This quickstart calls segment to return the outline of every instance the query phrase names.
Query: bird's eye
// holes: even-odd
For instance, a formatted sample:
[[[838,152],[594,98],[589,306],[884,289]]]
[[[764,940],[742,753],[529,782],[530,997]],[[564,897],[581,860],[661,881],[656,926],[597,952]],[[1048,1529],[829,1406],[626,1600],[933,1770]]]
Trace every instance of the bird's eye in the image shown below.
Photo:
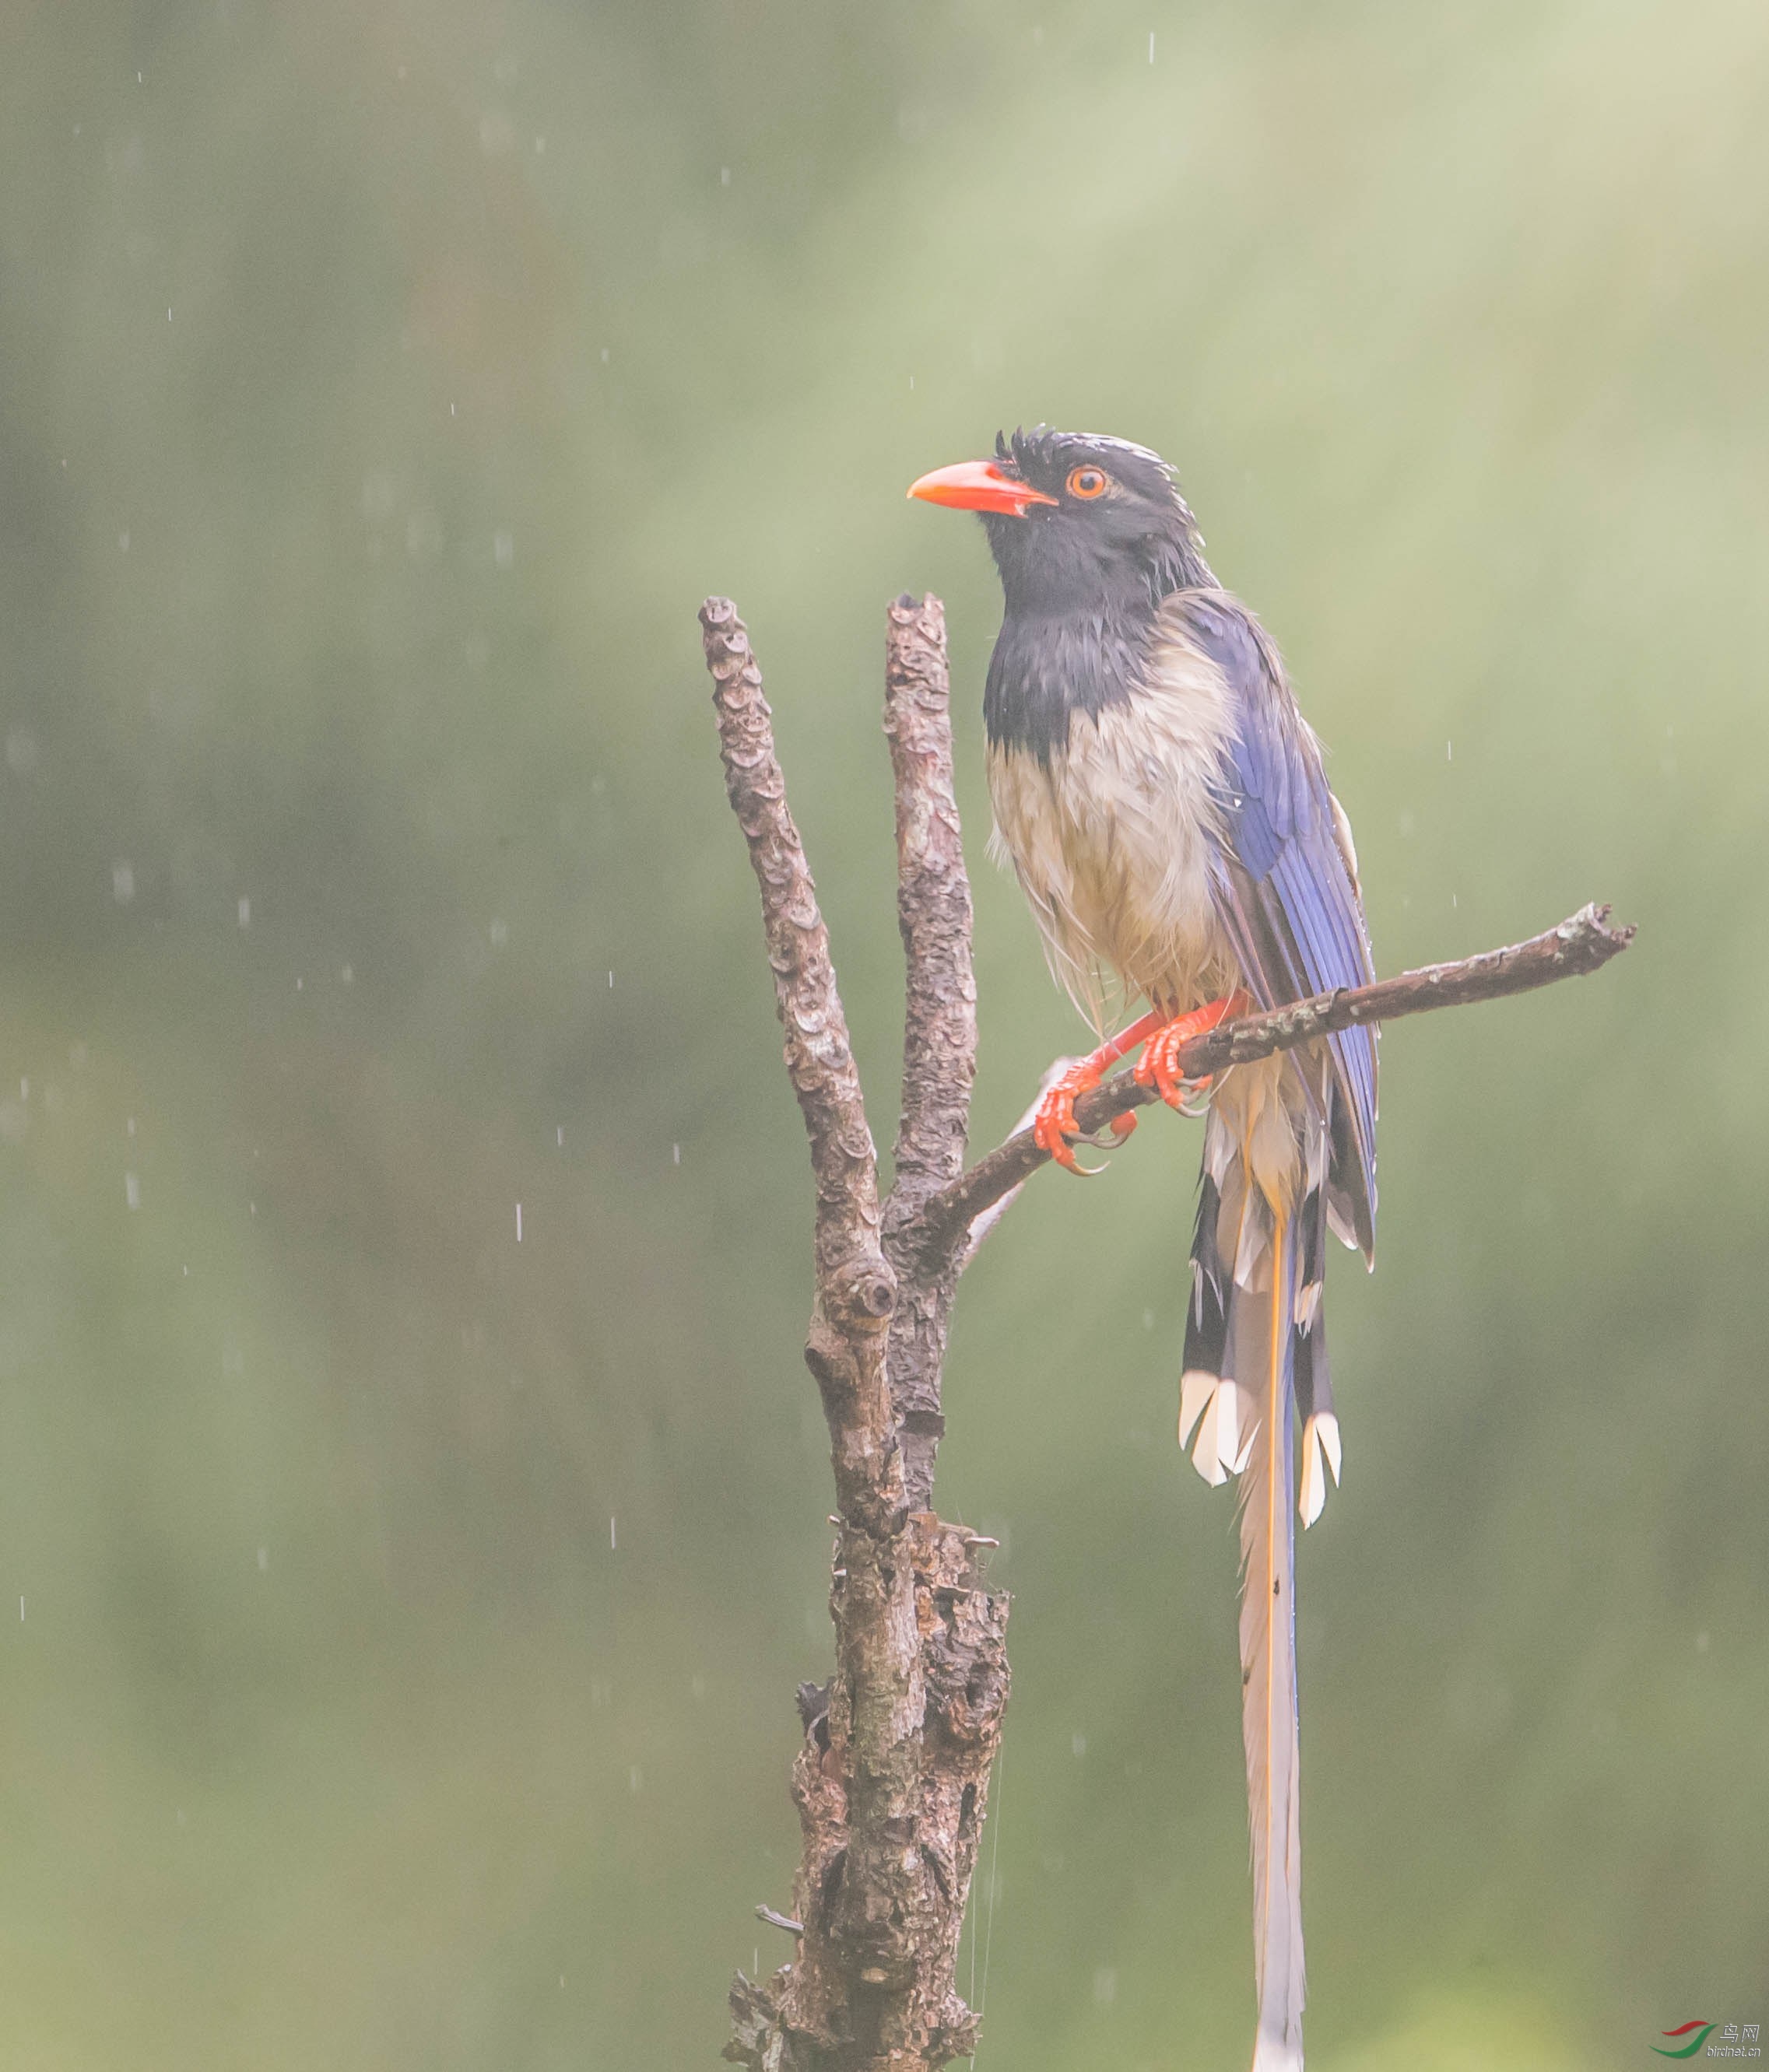
[[[1067,479],[1066,487],[1071,495],[1084,500],[1094,499],[1103,494],[1108,485],[1108,477],[1100,469],[1081,466],[1072,470]]]

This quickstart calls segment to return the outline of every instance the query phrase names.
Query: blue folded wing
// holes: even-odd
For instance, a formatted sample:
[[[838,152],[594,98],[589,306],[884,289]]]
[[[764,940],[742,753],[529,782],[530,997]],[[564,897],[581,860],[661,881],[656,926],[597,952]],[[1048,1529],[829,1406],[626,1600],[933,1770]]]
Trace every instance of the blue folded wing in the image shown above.
[[[1301,717],[1274,648],[1245,607],[1224,592],[1195,590],[1168,600],[1190,638],[1220,668],[1228,690],[1234,723],[1218,800],[1227,845],[1216,871],[1218,906],[1253,990],[1265,1006],[1367,983],[1374,976],[1360,898],[1340,837],[1317,742]],[[1373,1029],[1356,1028],[1330,1038],[1337,1099],[1333,1104],[1334,1182],[1365,1253],[1373,1244],[1377,1041]]]

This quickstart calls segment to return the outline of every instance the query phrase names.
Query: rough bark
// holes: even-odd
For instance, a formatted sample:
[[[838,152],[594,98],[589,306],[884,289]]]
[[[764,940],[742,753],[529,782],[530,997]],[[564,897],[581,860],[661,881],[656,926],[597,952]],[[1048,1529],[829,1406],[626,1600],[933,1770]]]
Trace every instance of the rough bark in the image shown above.
[[[936,1517],[930,1507],[950,1307],[961,1270],[1047,1155],[1031,1141],[1029,1112],[1004,1145],[962,1170],[977,1043],[969,893],[954,791],[944,618],[938,599],[903,598],[890,609],[884,714],[895,783],[899,919],[907,964],[903,1075],[893,1188],[881,1203],[874,1147],[815,886],[788,804],[759,670],[732,603],[709,598],[701,614],[729,794],[755,871],[789,1075],[804,1117],[816,1191],[813,1309],[805,1349],[829,1429],[837,1508],[829,1601],[837,1645],[830,1683],[799,1689],[804,1736],[791,1778],[804,1840],[791,1917],[759,1906],[760,1916],[797,1937],[795,1958],[765,1980],[735,1980],[727,2058],[760,2072],[931,2072],[976,2048],[977,2021],[956,1992],[953,1969],[1009,1695],[1006,1594],[989,1591],[979,1568],[985,1541]],[[1183,1049],[1181,1070],[1196,1078],[1351,1025],[1517,992],[1600,967],[1631,938],[1590,907],[1532,941],[1228,1024]],[[1077,1120],[1090,1132],[1154,1097],[1123,1074],[1077,1102]]]
[[[788,1067],[806,1123],[817,1197],[813,1305],[805,1358],[817,1380],[830,1435],[838,1511],[831,1606],[837,1667],[829,1687],[804,1688],[804,1735],[792,1784],[804,1834],[794,1894],[798,1955],[764,1983],[738,1976],[731,1996],[736,2032],[725,2054],[759,2072],[887,2072],[887,2068],[936,2068],[974,2049],[976,2023],[952,1982],[961,1932],[1009,1686],[1004,1636],[1008,1599],[983,1586],[980,1541],[922,1507],[911,1507],[890,1375],[897,1375],[920,1496],[928,1487],[940,1425],[940,1375],[956,1266],[898,1281],[887,1256],[895,1240],[882,1236],[876,1161],[815,887],[786,801],[770,714],[745,630],[727,600],[708,600],[701,615],[729,796],[749,845],[761,903]],[[907,1022],[896,1183],[881,1215],[887,1233],[961,1170],[976,1046],[969,900],[953,791],[943,615],[937,601],[902,599],[891,610],[887,640],[887,725],[896,775],[900,919],[907,963]]]
[[[903,1237],[931,1196],[962,1172],[977,1049],[976,995],[972,964],[972,906],[955,790],[944,613],[938,598],[903,597],[891,608],[887,630],[885,722],[895,782],[899,923],[907,968],[901,1113],[895,1153],[895,1181],[883,1211],[884,1249],[899,1276],[899,1298],[887,1348],[887,1367],[903,1453],[907,1500],[918,1508],[930,1502],[938,1442],[944,1432],[940,1376],[960,1262],[948,1259],[930,1270],[904,1270]]]
[[[1596,971],[1629,946],[1635,931],[1608,926],[1609,906],[1589,904],[1556,927],[1527,940],[1457,961],[1429,966],[1357,989],[1342,989],[1220,1026],[1180,1046],[1177,1060],[1181,1075],[1195,1080],[1353,1026],[1384,1022],[1418,1013],[1504,997]],[[982,1219],[1014,1194],[1051,1155],[1035,1144],[1029,1112],[1010,1137],[957,1179],[928,1197],[911,1226],[895,1231],[894,1257],[918,1272],[940,1272],[948,1260],[969,1260]],[[1128,1071],[1113,1076],[1076,1102],[1076,1120],[1090,1136],[1119,1115],[1155,1102],[1160,1096]]]

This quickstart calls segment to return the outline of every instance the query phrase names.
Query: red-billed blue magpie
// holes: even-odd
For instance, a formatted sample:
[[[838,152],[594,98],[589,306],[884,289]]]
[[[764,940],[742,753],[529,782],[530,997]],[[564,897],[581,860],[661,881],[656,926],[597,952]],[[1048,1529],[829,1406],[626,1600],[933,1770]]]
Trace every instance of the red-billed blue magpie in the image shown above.
[[[1373,976],[1351,833],[1271,639],[1210,570],[1193,515],[1159,457],[1127,442],[1038,429],[998,439],[994,458],[938,470],[913,484],[911,496],[981,512],[1003,586],[1005,614],[988,672],[984,705],[996,852],[1010,862],[1032,906],[1052,969],[1104,1040],[1114,996],[1150,1010],[1055,1082],[1038,1113],[1039,1141],[1072,1169],[1075,1099],[1140,1042],[1138,1075],[1176,1105],[1207,1111],[1179,1400],[1179,1437],[1207,1482],[1242,1476],[1240,1655],[1253,1872],[1258,2027],[1253,2072],[1301,2066],[1303,1996],[1294,1581],[1295,1513],[1311,1524],[1341,1466],[1321,1306],[1327,1231],[1372,1257],[1377,1049],[1374,1030],[1357,1028],[1191,1087],[1175,1075],[1179,1045],[1228,1013],[1366,983]]]

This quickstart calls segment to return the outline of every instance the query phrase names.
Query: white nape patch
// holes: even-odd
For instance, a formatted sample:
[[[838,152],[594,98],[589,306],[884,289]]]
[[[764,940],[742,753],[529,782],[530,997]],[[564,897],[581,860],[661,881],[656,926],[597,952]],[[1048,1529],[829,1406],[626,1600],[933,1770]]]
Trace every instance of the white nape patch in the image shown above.
[[[1159,454],[1146,446],[1111,435],[1091,433],[1065,434],[1067,438],[1083,442],[1091,447],[1098,447],[1133,456],[1154,464],[1171,477],[1172,471]]]
[[[1339,1484],[1342,1454],[1336,1416],[1323,1412],[1309,1418],[1304,1429],[1298,1507],[1305,1529],[1313,1525],[1323,1511],[1327,1491],[1327,1473],[1330,1469],[1335,1486]]]

